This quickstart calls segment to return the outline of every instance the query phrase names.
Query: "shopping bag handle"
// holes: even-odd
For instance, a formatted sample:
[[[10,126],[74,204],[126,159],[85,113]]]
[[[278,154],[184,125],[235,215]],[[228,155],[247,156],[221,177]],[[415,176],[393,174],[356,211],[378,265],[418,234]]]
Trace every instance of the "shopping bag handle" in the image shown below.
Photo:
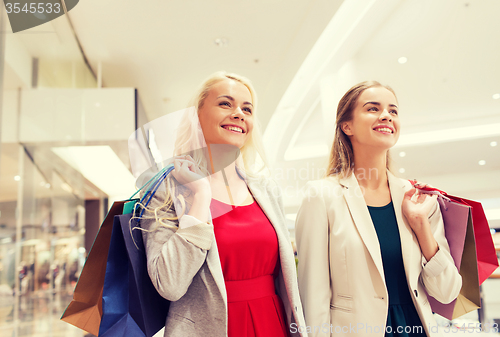
[[[447,193],[439,189],[432,187],[426,186],[421,188],[415,186],[418,182],[415,180],[409,180],[413,187],[420,191],[426,193],[424,194],[438,195],[438,201],[441,206],[446,210],[448,209],[444,201],[446,201],[451,202],[450,198],[449,198]]]
[[[440,194],[444,196],[447,196],[447,193],[439,189],[432,187],[427,186],[423,187],[418,187],[414,186],[419,182],[415,180],[409,180],[413,187],[421,191],[429,192],[431,192],[427,194]]]
[[[174,169],[174,164],[169,164],[158,172],[151,178],[133,194],[126,200],[126,204],[129,204],[133,202],[133,205],[127,206],[127,213],[129,209],[133,209],[132,213],[136,213],[136,205],[139,203],[144,205],[139,217],[142,217],[145,207],[148,206],[153,196],[154,196],[162,182],[166,179],[167,175]],[[136,194],[143,190],[147,190],[141,198],[134,198]],[[147,198],[147,200],[144,204],[144,202]]]

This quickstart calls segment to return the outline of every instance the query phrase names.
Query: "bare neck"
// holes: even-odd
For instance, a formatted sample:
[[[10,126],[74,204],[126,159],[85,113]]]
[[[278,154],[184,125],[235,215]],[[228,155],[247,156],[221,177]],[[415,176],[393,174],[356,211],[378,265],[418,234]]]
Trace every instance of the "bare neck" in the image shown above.
[[[387,157],[387,151],[373,152],[373,149],[363,148],[365,149],[356,149],[354,157],[354,173],[359,185],[365,188],[373,190],[377,190],[388,186],[388,182],[386,165]]]

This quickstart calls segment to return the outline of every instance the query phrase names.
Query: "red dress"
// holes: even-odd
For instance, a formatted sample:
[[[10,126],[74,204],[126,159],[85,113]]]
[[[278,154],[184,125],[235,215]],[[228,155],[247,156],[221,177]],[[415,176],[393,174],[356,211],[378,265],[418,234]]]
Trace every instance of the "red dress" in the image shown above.
[[[215,235],[226,288],[228,303],[228,337],[289,337],[283,304],[275,290],[274,279],[279,267],[278,239],[274,228],[255,200],[251,205],[233,207],[212,198],[211,208],[212,214],[223,214],[213,219]]]

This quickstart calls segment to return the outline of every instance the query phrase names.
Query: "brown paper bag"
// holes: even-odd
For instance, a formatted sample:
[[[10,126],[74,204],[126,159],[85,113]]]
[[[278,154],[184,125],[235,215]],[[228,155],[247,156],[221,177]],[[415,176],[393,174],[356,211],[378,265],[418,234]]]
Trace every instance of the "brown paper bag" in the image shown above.
[[[97,336],[98,335],[102,314],[102,295],[109,247],[113,226],[114,215],[122,215],[124,204],[130,200],[114,202],[101,226],[87,258],[74,291],[73,298],[60,319],[64,321]]]

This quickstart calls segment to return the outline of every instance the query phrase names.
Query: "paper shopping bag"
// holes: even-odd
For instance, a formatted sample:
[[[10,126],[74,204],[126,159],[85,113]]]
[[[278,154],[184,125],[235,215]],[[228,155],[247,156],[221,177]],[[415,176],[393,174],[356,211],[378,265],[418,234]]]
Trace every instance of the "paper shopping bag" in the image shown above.
[[[107,269],[107,262],[109,247],[113,229],[114,217],[125,213],[132,213],[137,199],[132,199],[134,195],[141,191],[145,192],[141,200],[141,204],[147,205],[167,176],[173,169],[173,165],[169,165],[158,172],[135,193],[127,200],[114,202],[101,226],[87,258],[74,291],[73,299],[60,319],[94,335],[98,335],[100,330],[101,320],[103,315],[102,300],[105,277]]]
[[[455,300],[448,304],[443,304],[432,297],[428,296],[429,302],[433,311],[450,320],[461,316],[480,307],[480,296],[475,239],[474,234],[473,223],[470,206],[464,204],[439,195],[438,200],[444,223],[445,235],[449,245],[451,255],[462,278],[462,287],[458,296]]]
[[[132,219],[132,213],[115,216],[109,251],[107,259],[107,265],[103,291],[103,313],[98,336],[108,337],[113,336],[151,337],[164,327],[169,306],[169,302],[158,294],[148,275],[145,251],[142,239],[142,230],[134,229],[137,225],[137,221]]]
[[[462,278],[462,287],[459,295],[456,300],[448,304],[443,304],[429,296],[429,301],[433,311],[449,319],[457,318],[469,312],[480,308],[480,294],[479,287],[482,282],[491,275],[498,266],[498,262],[489,228],[482,205],[478,202],[450,195],[436,188],[427,187],[418,189],[426,193],[438,194],[438,198],[445,228],[445,235],[449,245],[451,255]],[[409,181],[414,185],[415,181]]]
[[[480,286],[499,266],[499,265],[494,244],[489,226],[482,206],[480,202],[474,201],[454,196],[446,195],[450,199],[470,206],[471,210],[472,222],[474,230],[474,234],[476,245],[475,245],[477,257],[479,284]]]
[[[102,294],[106,270],[107,258],[113,227],[114,216],[122,214],[125,201],[114,202],[101,226],[87,258],[74,291],[73,298],[60,319],[94,335],[98,335],[102,312]]]

